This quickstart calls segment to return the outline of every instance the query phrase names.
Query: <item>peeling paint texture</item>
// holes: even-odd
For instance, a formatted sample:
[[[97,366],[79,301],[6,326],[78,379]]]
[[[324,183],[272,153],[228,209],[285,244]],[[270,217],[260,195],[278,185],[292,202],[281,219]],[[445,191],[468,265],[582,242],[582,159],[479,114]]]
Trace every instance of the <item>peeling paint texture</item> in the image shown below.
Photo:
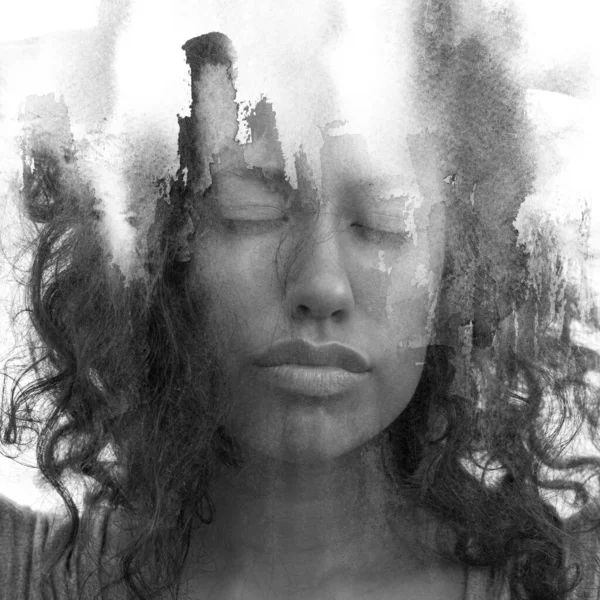
[[[262,169],[266,174],[284,173],[286,182],[310,204],[317,206],[327,184],[322,168],[328,152],[359,134],[389,180],[376,188],[378,198],[404,199],[401,221],[414,249],[414,265],[403,285],[423,293],[430,305],[427,329],[435,342],[455,348],[456,390],[471,394],[474,356],[511,347],[535,356],[539,331],[560,338],[569,329],[588,346],[594,345],[600,277],[600,223],[595,179],[599,130],[596,115],[597,83],[587,84],[574,66],[571,87],[547,69],[523,63],[527,56],[517,34],[522,25],[502,1],[397,3],[384,0],[369,2],[234,2],[219,0],[177,3],[177,10],[165,10],[161,2],[103,2],[97,27],[87,32],[68,32],[0,46],[1,198],[10,199],[38,184],[36,158],[42,155],[55,162],[62,188],[89,198],[98,214],[112,261],[128,279],[145,278],[161,223],[177,212],[179,259],[190,259],[186,244],[197,225],[194,203],[212,184],[212,173],[224,168]],[[405,299],[389,285],[402,263],[382,248],[373,257],[373,284],[382,299],[381,308],[391,320]],[[198,35],[220,31],[219,44],[199,46]],[[180,206],[172,202],[182,188],[188,190]],[[203,136],[184,138],[195,126]],[[391,98],[408,99],[403,105],[386,101]],[[410,338],[408,348],[427,340]]]

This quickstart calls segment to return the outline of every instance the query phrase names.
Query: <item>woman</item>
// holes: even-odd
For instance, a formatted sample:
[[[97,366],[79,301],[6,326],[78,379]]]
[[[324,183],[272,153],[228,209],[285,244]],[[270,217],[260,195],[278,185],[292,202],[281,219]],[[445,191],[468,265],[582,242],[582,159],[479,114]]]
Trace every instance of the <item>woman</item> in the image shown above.
[[[593,568],[594,534],[581,534],[582,545],[574,541],[575,523],[564,524],[540,490],[558,487],[586,493],[575,474],[596,468],[593,460],[561,459],[559,441],[543,426],[544,392],[553,391],[559,418],[567,414],[571,392],[580,415],[592,419],[583,378],[590,366],[566,338],[546,340],[531,322],[545,316],[529,284],[526,258],[512,223],[533,184],[532,136],[525,116],[524,95],[510,68],[510,45],[483,30],[474,30],[445,2],[399,13],[381,47],[360,49],[373,59],[391,54],[393,70],[347,78],[352,37],[326,28],[318,52],[307,49],[308,78],[282,62],[299,53],[296,39],[276,57],[247,52],[260,47],[241,41],[237,54],[227,36],[214,32],[190,39],[183,47],[193,77],[191,115],[179,118],[179,168],[152,212],[152,226],[131,220],[143,233],[140,253],[123,256],[112,234],[105,204],[81,181],[63,107],[51,99],[31,99],[25,110],[24,198],[30,217],[41,225],[29,282],[29,308],[35,331],[31,384],[13,387],[4,438],[12,442],[32,422],[31,406],[50,398],[52,412],[39,422],[38,464],[71,509],[70,523],[54,522],[5,504],[1,537],[9,565],[0,571],[8,599],[54,593],[55,597],[148,597],[173,592],[184,598],[566,598],[571,589],[598,597]],[[65,484],[67,472],[89,481],[84,511],[77,510]],[[252,60],[265,69],[261,95],[245,98]],[[53,136],[36,121],[41,109],[54,115]],[[122,154],[125,172],[139,158]],[[560,480],[543,470],[545,466],[566,472]]]

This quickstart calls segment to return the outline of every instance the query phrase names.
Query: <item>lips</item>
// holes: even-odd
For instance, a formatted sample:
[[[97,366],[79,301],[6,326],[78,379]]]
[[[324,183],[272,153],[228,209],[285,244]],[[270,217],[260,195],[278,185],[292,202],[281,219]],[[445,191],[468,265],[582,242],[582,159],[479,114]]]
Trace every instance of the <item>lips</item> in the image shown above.
[[[333,342],[320,345],[315,345],[304,340],[293,340],[278,343],[259,356],[255,364],[262,367],[273,367],[285,365],[295,365],[311,367],[332,367],[355,373],[363,373],[370,370],[369,360],[359,352],[345,345]]]
[[[315,345],[304,340],[291,340],[274,345],[256,359],[253,369],[253,377],[257,383],[261,383],[280,392],[302,397],[323,398],[343,395],[356,390],[370,377],[370,365],[368,359],[359,352],[347,346],[333,342],[320,345]]]

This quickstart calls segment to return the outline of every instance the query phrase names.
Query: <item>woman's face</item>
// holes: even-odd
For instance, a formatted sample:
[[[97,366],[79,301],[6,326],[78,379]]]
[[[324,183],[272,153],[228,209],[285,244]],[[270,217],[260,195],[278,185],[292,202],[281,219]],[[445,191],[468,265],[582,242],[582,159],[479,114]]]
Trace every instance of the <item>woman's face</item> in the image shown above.
[[[414,393],[422,373],[442,265],[443,213],[439,191],[443,180],[428,149],[425,136],[398,131],[404,150],[393,161],[362,135],[337,122],[313,125],[322,140],[315,152],[299,142],[294,158],[294,177],[289,176],[279,140],[277,105],[272,107],[267,98],[259,102],[249,116],[251,137],[231,145],[232,115],[197,100],[191,114],[198,140],[219,139],[213,131],[228,131],[220,153],[211,152],[206,178],[211,182],[196,203],[198,225],[192,249],[192,282],[206,294],[209,326],[216,340],[219,360],[227,383],[227,429],[242,445],[285,461],[316,462],[341,456],[377,435],[403,411]],[[226,99],[228,82],[221,72],[198,89],[212,89],[209,98]]]

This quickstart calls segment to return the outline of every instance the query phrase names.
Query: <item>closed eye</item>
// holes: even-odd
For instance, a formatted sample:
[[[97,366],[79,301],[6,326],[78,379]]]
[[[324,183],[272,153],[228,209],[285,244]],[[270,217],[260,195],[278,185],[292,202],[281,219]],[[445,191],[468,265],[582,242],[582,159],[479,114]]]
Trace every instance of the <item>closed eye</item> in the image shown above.
[[[228,231],[240,234],[253,235],[258,235],[277,230],[285,226],[290,219],[287,211],[282,210],[280,207],[252,205],[248,207],[238,207],[234,210],[228,210],[223,214],[222,221],[224,226]]]
[[[248,221],[259,221],[280,220],[286,218],[286,211],[282,208],[281,204],[259,204],[254,203],[243,205],[229,205],[221,208],[221,212],[223,219],[227,220]]]
[[[368,243],[383,244],[392,244],[399,245],[405,242],[409,236],[404,218],[380,212],[370,212],[359,217],[359,220],[352,223],[351,226],[356,235],[363,241]]]
[[[359,239],[367,243],[382,244],[390,244],[401,245],[409,238],[409,232],[405,231],[389,231],[373,227],[360,223],[352,223],[351,226],[353,230]]]
[[[232,173],[223,173],[214,178],[215,188],[214,193],[215,203],[221,222],[230,230],[243,231],[250,231],[251,226],[257,231],[262,227],[271,227],[286,222],[289,210],[291,195],[288,183],[268,180],[263,177],[261,171],[251,170],[239,175]],[[254,224],[248,226],[243,223]]]

